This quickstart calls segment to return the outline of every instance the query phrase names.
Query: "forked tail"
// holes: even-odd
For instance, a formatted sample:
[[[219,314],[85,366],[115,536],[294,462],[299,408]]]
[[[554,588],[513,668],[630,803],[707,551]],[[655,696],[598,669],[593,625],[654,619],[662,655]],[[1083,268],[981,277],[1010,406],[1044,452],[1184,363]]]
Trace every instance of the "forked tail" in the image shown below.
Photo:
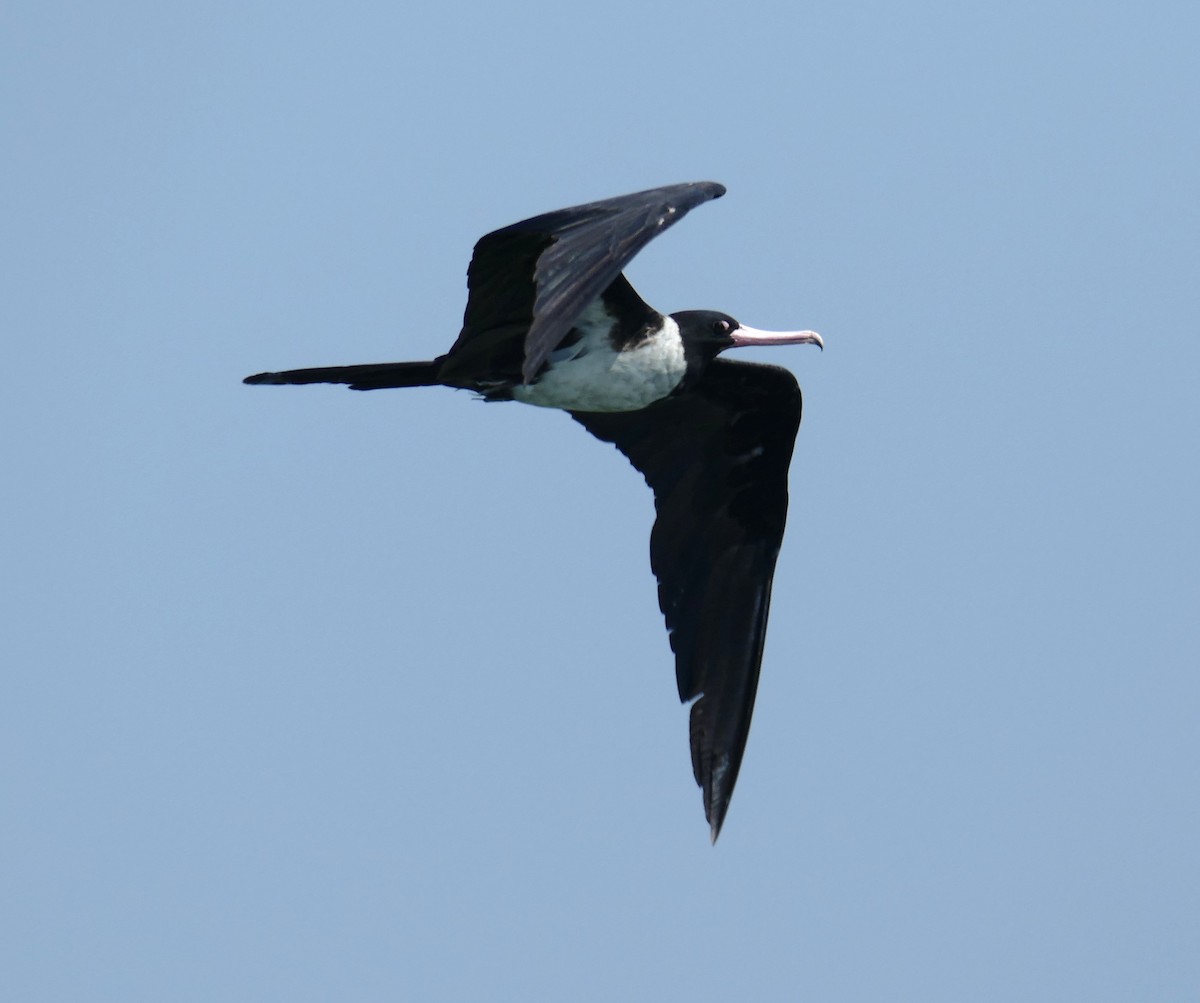
[[[243,382],[252,385],[296,385],[316,383],[347,384],[350,389],[363,390],[442,385],[438,374],[443,360],[438,359],[426,362],[381,363],[336,367],[312,368],[262,373],[246,377]]]

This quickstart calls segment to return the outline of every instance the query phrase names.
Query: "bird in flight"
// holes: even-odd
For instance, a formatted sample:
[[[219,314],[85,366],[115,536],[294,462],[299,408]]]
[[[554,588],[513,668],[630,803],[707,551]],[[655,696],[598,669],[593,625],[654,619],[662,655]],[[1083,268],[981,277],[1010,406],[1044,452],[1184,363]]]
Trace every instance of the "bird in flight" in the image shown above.
[[[694,208],[726,193],[720,183],[698,182],[667,186],[546,213],[491,232],[477,241],[468,271],[468,298],[461,332],[449,351],[433,360],[302,369],[249,375],[245,384],[344,384],[357,390],[444,385],[473,391],[487,401],[511,401],[565,410],[591,434],[621,451],[653,489],[656,511],[649,552],[676,667],[679,699],[690,702],[690,740],[693,768],[714,843],[724,821],[746,744],[760,671],[773,575],[786,521],[788,469],[801,415],[801,394],[793,374],[778,367],[717,358],[727,348],[751,345],[824,344],[813,331],[771,332],[749,328],[724,313],[705,310],[661,314],[644,302],[621,272],[641,249]]]

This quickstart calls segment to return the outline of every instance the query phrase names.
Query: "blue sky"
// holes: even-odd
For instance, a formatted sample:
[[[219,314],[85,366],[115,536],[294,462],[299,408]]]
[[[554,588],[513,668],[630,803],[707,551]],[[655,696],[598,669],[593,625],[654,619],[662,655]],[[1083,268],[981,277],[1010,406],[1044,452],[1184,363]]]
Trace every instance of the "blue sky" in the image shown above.
[[[19,1000],[1023,1000],[1194,1000],[1199,989],[1200,423],[1197,419],[1200,245],[1200,15],[1183,3],[520,5],[14,3],[0,13],[5,149],[0,321],[5,337],[2,637],[0,995]],[[719,308],[756,327],[819,329],[828,348],[741,352],[793,368],[806,394],[757,712],[738,789],[719,845],[710,848],[646,553],[652,499],[626,461],[561,415],[436,389],[358,395],[336,388],[244,388],[240,377],[262,369],[432,357],[458,333],[470,247],[481,233],[537,212],[659,184],[712,178],[730,187],[637,258],[631,281],[659,309]]]

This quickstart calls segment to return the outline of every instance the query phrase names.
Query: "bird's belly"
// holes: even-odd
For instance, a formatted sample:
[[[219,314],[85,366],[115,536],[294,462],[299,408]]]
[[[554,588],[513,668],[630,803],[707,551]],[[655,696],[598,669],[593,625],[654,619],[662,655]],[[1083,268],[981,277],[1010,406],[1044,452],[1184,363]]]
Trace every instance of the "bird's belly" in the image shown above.
[[[588,331],[576,345],[559,349],[550,356],[550,367],[533,383],[512,388],[512,399],[532,405],[580,411],[615,412],[639,410],[667,396],[679,385],[686,371],[686,361],[678,328],[674,321],[666,316],[663,326],[635,348],[618,351],[612,348],[606,335],[594,329]]]

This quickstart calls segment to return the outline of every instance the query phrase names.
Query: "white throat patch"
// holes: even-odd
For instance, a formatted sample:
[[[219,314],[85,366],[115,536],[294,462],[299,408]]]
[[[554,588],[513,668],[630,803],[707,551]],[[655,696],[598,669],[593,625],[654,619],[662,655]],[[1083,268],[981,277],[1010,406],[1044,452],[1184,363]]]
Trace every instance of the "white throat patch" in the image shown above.
[[[558,348],[549,356],[550,368],[532,384],[516,386],[512,390],[513,400],[538,406],[583,411],[612,412],[639,410],[668,395],[678,386],[687,370],[683,344],[677,323],[668,317],[636,347],[618,353],[612,346],[609,335],[615,320],[599,298],[589,305],[575,326],[583,335],[575,344]]]

